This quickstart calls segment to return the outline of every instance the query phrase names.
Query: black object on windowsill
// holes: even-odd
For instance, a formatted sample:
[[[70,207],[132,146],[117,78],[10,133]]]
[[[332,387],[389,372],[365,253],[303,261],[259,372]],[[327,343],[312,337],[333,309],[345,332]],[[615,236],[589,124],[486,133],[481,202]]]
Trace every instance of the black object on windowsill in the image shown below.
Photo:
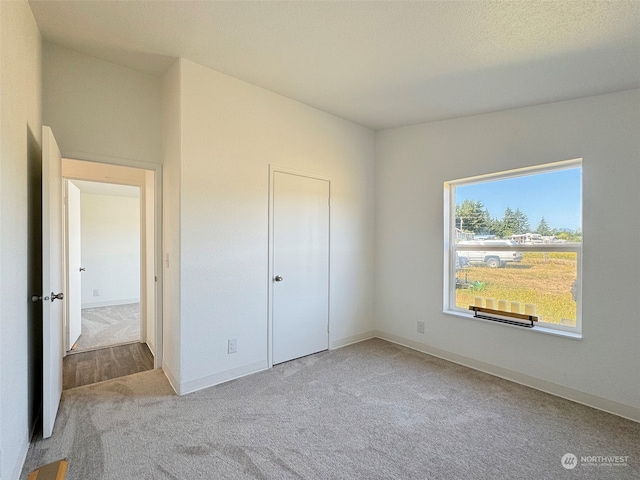
[[[538,322],[538,316],[520,314],[520,313],[509,312],[474,306],[469,306],[469,310],[474,311],[474,317],[493,321],[531,328],[534,326],[534,322]]]

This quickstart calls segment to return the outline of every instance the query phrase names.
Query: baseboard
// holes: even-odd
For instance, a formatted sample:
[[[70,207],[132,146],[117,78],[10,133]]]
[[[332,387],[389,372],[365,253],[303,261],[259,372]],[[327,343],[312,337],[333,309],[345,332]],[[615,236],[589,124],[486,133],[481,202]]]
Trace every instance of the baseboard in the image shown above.
[[[332,341],[330,345],[330,350],[332,350],[340,348],[374,338],[376,336],[376,332],[373,330],[359,334]]]
[[[12,473],[11,479],[19,479],[23,470],[30,443],[28,440],[22,446],[18,457]]]
[[[422,343],[411,340],[382,331],[376,330],[375,337],[385,340],[458,364],[538,390],[581,404],[640,423],[640,408],[623,404],[534,377],[507,369],[475,360],[471,358],[435,348]]]
[[[210,387],[268,369],[268,365],[266,361],[261,361],[239,367],[204,377],[179,384],[177,392],[180,396]]]
[[[41,403],[36,416],[31,423],[27,440],[22,446],[20,452],[18,456],[18,460],[15,465],[12,474],[11,479],[19,479],[21,475],[31,441],[34,437],[35,432],[39,421],[42,414],[42,403]],[[0,480],[1,480],[1,471],[0,469]]]
[[[132,299],[112,300],[93,302],[83,303],[81,306],[82,309],[88,308],[92,308],[109,306],[113,306],[131,304],[140,303],[140,298],[136,299]]]
[[[178,386],[179,384],[168,366],[163,361],[162,368],[163,372],[165,375],[171,386],[176,394],[180,394],[178,392]]]
[[[147,341],[141,343],[146,343],[146,344],[150,351],[153,356],[155,357],[155,345],[147,339]]]

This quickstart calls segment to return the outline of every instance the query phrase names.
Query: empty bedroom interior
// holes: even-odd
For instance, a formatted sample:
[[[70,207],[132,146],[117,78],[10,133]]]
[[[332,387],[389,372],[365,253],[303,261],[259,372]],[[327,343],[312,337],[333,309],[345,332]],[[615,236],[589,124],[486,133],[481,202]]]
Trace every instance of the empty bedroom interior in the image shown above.
[[[13,480],[42,464],[69,456],[71,478],[91,478],[90,460],[81,468],[73,465],[73,451],[85,442],[104,478],[115,478],[118,470],[144,478],[133,457],[114,458],[105,443],[122,428],[133,438],[175,415],[156,444],[139,446],[159,478],[187,478],[210,460],[226,476],[336,476],[332,461],[348,476],[447,478],[447,466],[456,465],[450,477],[507,478],[543,473],[542,478],[558,478],[570,472],[559,463],[563,454],[628,457],[624,466],[597,469],[602,478],[631,478],[640,472],[640,327],[636,304],[640,252],[632,243],[640,230],[640,135],[639,8],[633,2],[582,9],[574,2],[546,18],[539,2],[525,2],[558,30],[576,22],[595,27],[593,37],[543,35],[523,22],[519,48],[505,49],[504,56],[490,56],[507,37],[495,3],[489,11],[497,15],[476,54],[488,62],[476,64],[459,52],[462,64],[436,78],[398,59],[392,48],[379,52],[388,68],[384,81],[374,82],[378,61],[359,56],[379,26],[392,45],[402,45],[401,24],[415,36],[419,26],[410,19],[439,18],[433,34],[443,38],[452,24],[450,14],[419,2],[395,10],[380,3],[314,3],[316,18],[295,1],[282,11],[260,2],[244,9],[232,2],[202,8],[220,13],[216,40],[230,57],[247,55],[241,67],[222,55],[217,59],[136,43],[135,30],[146,22],[144,2],[126,2],[120,15],[105,2],[19,2],[0,2],[2,44],[1,273],[4,294],[0,304],[0,478]],[[162,246],[156,273],[161,296],[161,344],[155,346],[163,368],[64,394],[53,438],[30,444],[39,406],[37,309],[25,303],[35,286],[26,266],[34,260],[28,211],[42,124],[50,126],[65,158],[149,168],[162,166]],[[582,160],[581,330],[577,333],[497,324],[471,318],[471,314],[446,312],[445,182],[576,159]],[[327,352],[273,366],[271,328],[274,266],[270,251],[271,174],[277,168],[330,182],[330,217]],[[206,405],[214,425],[229,425],[227,433],[197,430],[199,405]],[[359,41],[334,58],[348,29],[334,19],[348,17]],[[494,428],[505,433],[504,456],[481,440]],[[253,412],[260,419],[251,427],[274,442],[268,455],[245,424]],[[321,74],[294,48],[295,38],[309,38],[299,48],[317,53]],[[282,44],[283,52],[262,50],[261,34]],[[157,19],[179,15],[174,2],[165,2]],[[344,442],[344,455],[313,434],[314,429],[333,441]],[[459,451],[462,466],[446,449],[463,444],[467,434],[470,448]],[[199,10],[186,8],[182,21],[197,21]],[[161,20],[145,29],[151,37],[166,38],[156,30]],[[375,452],[395,442],[402,447],[384,455]],[[90,432],[73,431],[74,422],[93,426]],[[479,17],[469,14],[462,24],[470,30]],[[525,425],[542,445],[527,443]],[[444,405],[455,400],[462,410],[455,414]],[[354,76],[338,79],[341,67]],[[296,430],[278,430],[289,420]],[[520,447],[544,453],[522,455]],[[424,57],[448,65],[439,55]],[[111,411],[108,402],[128,407]],[[175,29],[165,35],[177,43]]]

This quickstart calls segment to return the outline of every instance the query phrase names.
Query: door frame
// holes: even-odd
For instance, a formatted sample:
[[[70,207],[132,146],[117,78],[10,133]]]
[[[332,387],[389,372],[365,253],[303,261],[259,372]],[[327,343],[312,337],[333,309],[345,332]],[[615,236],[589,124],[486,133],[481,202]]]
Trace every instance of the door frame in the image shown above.
[[[269,197],[268,216],[268,263],[267,292],[267,356],[268,368],[273,367],[273,320],[274,268],[274,183],[275,173],[283,173],[325,181],[329,183],[329,212],[328,279],[328,293],[327,304],[328,308],[327,329],[327,345],[330,346],[331,306],[331,292],[332,252],[333,236],[332,193],[332,179],[327,176],[306,171],[269,164],[269,188],[268,193]]]
[[[62,228],[64,236],[63,245],[63,273],[65,289],[65,301],[63,307],[63,336],[65,357],[73,345],[70,341],[71,321],[70,322],[71,312],[70,304],[72,297],[71,293],[70,262],[71,253],[70,242],[70,213],[69,190],[69,183],[72,181],[62,176],[63,190],[63,213]]]
[[[155,324],[154,347],[154,368],[161,368],[163,356],[163,314],[162,283],[163,279],[162,252],[162,165],[146,162],[99,155],[77,154],[71,152],[62,159],[83,162],[90,164],[103,165],[107,168],[111,166],[133,168],[153,172],[154,176],[153,188],[154,192],[154,256],[153,260],[154,276],[149,280],[155,280],[154,296]],[[140,273],[141,279],[141,312],[145,312],[145,320],[141,317],[141,337],[146,338],[147,318],[146,310],[147,286],[144,278],[147,274],[146,266],[146,208],[145,181],[138,182],[106,177],[99,174],[83,174],[67,174],[63,176],[63,180],[83,180],[138,186],[140,191],[141,219],[140,223],[141,237],[141,268]],[[65,257],[64,273],[66,278],[67,269]],[[64,327],[68,328],[65,315]],[[65,355],[68,347],[65,344]]]

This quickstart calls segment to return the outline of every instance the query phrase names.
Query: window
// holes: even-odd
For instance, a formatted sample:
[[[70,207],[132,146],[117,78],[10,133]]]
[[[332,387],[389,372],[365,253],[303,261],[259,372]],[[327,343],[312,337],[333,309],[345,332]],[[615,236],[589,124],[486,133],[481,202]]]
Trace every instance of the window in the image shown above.
[[[516,316],[516,324],[530,326],[537,330],[581,333],[582,186],[582,161],[578,159],[445,182],[445,286],[444,311],[511,323]]]

